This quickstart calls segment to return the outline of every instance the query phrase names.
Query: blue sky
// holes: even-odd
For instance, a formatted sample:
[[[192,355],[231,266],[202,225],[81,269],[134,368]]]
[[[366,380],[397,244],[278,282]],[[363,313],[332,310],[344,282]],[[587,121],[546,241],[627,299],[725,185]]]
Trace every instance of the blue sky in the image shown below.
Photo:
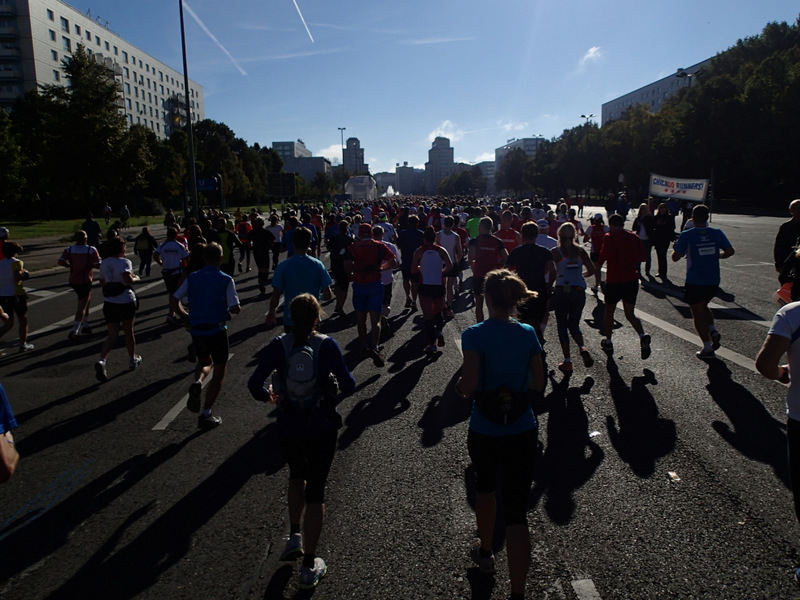
[[[580,114],[600,114],[602,103],[710,57],[744,37],[758,35],[768,21],[795,21],[800,13],[797,3],[786,0],[644,0],[405,0],[396,3],[379,0],[185,0],[189,76],[205,88],[205,117],[224,123],[250,144],[301,139],[314,154],[340,159],[340,127],[346,127],[345,137],[359,137],[372,172],[393,171],[396,162],[422,167],[434,136],[449,136],[457,160],[470,163],[494,159],[494,150],[511,138],[541,135],[550,138],[583,122]],[[113,31],[174,68],[181,70],[178,0],[140,0],[136,3],[117,0],[81,0],[75,7],[107,20]]]

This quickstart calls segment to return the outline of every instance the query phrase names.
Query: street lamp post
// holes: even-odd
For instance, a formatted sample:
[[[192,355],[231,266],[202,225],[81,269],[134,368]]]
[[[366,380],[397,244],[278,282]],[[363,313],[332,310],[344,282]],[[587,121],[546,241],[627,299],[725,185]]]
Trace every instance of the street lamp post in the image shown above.
[[[181,37],[183,60],[184,84],[184,95],[186,107],[189,156],[189,169],[190,187],[192,198],[192,215],[196,220],[199,216],[199,205],[198,201],[193,138],[193,134],[190,103],[189,98],[189,82],[187,64],[184,22],[183,0],[179,0],[180,18]]]
[[[587,126],[591,119],[595,118],[595,115],[593,114],[585,115],[583,114],[579,117],[586,119]]]
[[[686,71],[682,68],[678,68],[675,76],[679,79],[688,79],[688,88],[691,88],[694,76],[694,74]]]
[[[345,149],[344,145],[343,134],[347,127],[337,127],[341,135],[342,159],[342,186],[343,184],[342,190],[343,194],[346,193],[345,188],[345,157],[344,153]]]

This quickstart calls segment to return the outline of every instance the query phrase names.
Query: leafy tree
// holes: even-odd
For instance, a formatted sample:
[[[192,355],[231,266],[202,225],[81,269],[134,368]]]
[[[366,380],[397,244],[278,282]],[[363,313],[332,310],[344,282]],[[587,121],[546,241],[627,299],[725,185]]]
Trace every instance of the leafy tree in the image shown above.
[[[521,148],[514,148],[505,155],[497,168],[495,178],[497,190],[521,191],[527,188],[524,177],[528,158],[525,153]]]
[[[0,163],[3,167],[0,171],[0,205],[4,214],[9,215],[19,210],[19,201],[21,197],[24,180],[22,174],[22,160],[21,147],[13,130],[10,117],[4,110],[0,110]]]

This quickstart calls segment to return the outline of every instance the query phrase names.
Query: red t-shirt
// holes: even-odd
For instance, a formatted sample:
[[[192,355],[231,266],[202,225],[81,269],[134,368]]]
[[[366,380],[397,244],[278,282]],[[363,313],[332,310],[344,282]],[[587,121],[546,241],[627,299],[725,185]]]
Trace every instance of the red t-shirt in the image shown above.
[[[485,277],[488,272],[499,267],[502,256],[503,242],[498,238],[493,235],[487,234],[480,234],[469,242],[470,246],[476,248],[473,261],[471,266],[474,277]]]
[[[606,279],[607,283],[621,283],[638,279],[640,263],[645,260],[643,248],[639,237],[627,230],[612,230],[604,236],[599,259],[600,265],[607,263],[607,272]]]
[[[495,233],[496,237],[502,240],[507,252],[509,252],[519,245],[517,241],[517,232],[513,227],[508,229],[500,229]]]
[[[350,280],[355,284],[367,284],[381,281],[381,272],[380,268],[384,262],[389,260],[395,256],[390,248],[382,242],[371,239],[365,239],[354,242],[349,248],[353,262],[353,272]]]

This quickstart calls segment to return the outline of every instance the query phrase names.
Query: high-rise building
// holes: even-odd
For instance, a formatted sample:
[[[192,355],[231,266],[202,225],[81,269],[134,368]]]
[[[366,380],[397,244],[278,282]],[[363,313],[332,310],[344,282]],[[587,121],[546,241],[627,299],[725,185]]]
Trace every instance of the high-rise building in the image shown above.
[[[119,108],[129,125],[139,124],[152,130],[162,140],[187,123],[186,94],[183,75],[125,40],[111,30],[107,22],[83,13],[61,0],[0,0],[0,107],[10,110],[15,100],[26,92],[46,84],[67,85],[60,65],[82,44],[95,62],[104,65],[120,89]],[[204,119],[203,87],[190,80],[188,94],[193,123]]]
[[[450,139],[443,137],[436,137],[432,144],[431,148],[428,152],[428,162],[425,163],[425,189],[426,193],[431,194],[435,193],[440,181],[455,171],[454,154],[454,150],[450,145]]]
[[[283,162],[283,171],[288,173],[293,172],[298,173],[304,180],[308,184],[310,184],[318,172],[331,176],[331,163],[327,158],[319,157],[313,157],[311,152],[307,148],[300,138],[295,142],[272,142],[272,148],[281,158]]]
[[[403,195],[419,195],[424,193],[425,171],[408,165],[407,161],[401,166],[396,163],[395,174],[395,191]]]
[[[285,161],[290,158],[311,157],[312,153],[304,144],[303,140],[299,139],[295,142],[272,142],[272,149]]]
[[[636,104],[646,104],[651,112],[655,113],[659,111],[664,101],[682,89],[691,86],[695,75],[699,70],[709,65],[712,59],[708,59],[685,69],[679,69],[674,73],[615,99],[603,104],[601,114],[601,125],[605,125],[609,122],[620,118],[625,111]]]
[[[369,173],[369,165],[364,163],[364,150],[360,146],[360,141],[355,137],[347,139],[346,146],[343,153],[344,169],[352,176],[361,175],[365,175]]]

